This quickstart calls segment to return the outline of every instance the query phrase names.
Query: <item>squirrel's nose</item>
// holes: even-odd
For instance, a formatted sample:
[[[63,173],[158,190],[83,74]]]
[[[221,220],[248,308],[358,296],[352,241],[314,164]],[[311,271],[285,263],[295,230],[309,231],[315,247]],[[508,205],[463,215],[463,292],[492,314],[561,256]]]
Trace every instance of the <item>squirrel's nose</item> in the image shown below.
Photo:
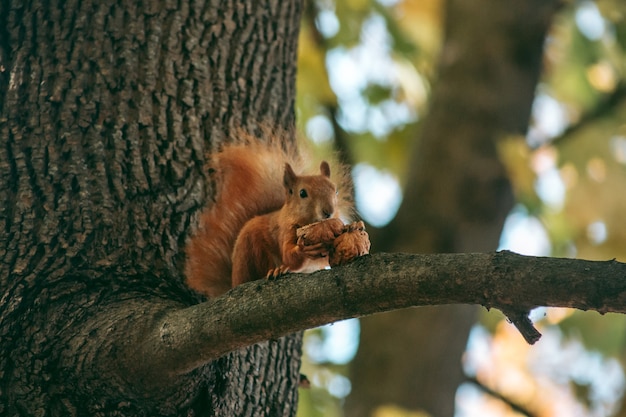
[[[333,210],[331,209],[324,209],[322,210],[324,218],[326,218],[326,219],[331,217],[333,213]]]

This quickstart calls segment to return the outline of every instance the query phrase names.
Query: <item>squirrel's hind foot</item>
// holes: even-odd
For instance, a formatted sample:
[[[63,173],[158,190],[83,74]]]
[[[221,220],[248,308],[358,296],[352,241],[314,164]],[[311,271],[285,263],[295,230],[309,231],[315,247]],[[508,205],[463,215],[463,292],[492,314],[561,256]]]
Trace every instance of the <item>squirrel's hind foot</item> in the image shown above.
[[[289,269],[286,265],[282,265],[280,266],[269,270],[265,277],[266,280],[274,280],[280,277],[289,273]]]

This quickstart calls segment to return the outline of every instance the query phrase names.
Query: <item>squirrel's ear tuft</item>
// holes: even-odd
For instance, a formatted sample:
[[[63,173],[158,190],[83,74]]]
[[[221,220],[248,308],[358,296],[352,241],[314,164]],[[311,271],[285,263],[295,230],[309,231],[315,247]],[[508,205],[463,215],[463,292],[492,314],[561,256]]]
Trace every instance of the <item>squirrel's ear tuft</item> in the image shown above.
[[[283,179],[285,188],[289,190],[291,190],[296,182],[297,180],[297,176],[289,163],[285,163],[284,177]]]
[[[320,165],[320,170],[321,174],[329,178],[330,178],[330,167],[327,161],[322,161]]]

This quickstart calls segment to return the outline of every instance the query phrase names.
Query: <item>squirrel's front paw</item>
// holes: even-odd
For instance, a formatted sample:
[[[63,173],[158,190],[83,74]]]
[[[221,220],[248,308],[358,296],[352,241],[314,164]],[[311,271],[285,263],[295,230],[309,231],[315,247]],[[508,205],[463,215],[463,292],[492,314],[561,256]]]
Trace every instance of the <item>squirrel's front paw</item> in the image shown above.
[[[332,245],[332,243],[336,237],[343,233],[344,229],[343,223],[340,219],[334,218],[324,220],[301,227],[297,231],[298,244],[302,247],[311,246],[318,244]]]
[[[316,244],[303,246],[300,246],[301,251],[309,258],[322,258],[328,256],[329,252],[328,245],[323,243]]]
[[[365,231],[365,225],[363,221],[357,221],[345,226],[345,231],[347,232],[360,231]]]

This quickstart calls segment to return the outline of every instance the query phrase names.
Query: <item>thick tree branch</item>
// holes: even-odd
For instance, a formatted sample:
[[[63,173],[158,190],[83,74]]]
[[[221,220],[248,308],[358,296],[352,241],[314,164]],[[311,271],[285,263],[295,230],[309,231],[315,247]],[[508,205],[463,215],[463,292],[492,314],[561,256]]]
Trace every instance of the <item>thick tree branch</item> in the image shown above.
[[[232,350],[262,341],[343,319],[414,306],[450,304],[478,304],[513,314],[512,321],[517,324],[533,308],[539,306],[571,307],[584,310],[626,313],[626,265],[613,260],[604,262],[556,258],[528,257],[505,251],[494,253],[421,255],[415,254],[377,254],[361,258],[346,266],[309,275],[296,274],[274,281],[256,281],[237,287],[223,296],[192,307],[167,312],[159,319],[137,347],[126,355],[124,369],[144,379],[147,373],[176,375],[185,373]],[[521,325],[526,332],[532,326],[529,322]]]

